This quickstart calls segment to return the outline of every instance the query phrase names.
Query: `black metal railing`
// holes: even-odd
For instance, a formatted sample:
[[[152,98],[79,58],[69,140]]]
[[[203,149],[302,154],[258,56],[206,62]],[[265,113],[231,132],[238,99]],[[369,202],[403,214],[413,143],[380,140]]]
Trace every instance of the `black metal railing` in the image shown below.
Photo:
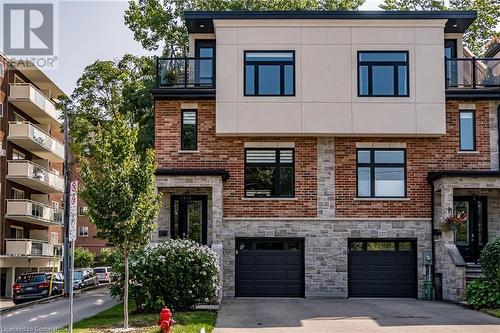
[[[183,57],[181,58],[157,58],[156,68],[157,70],[157,87],[162,88],[215,88],[215,59],[207,57]]]
[[[458,88],[469,89],[500,88],[500,59],[496,58],[445,58],[445,68],[446,88],[449,89]]]

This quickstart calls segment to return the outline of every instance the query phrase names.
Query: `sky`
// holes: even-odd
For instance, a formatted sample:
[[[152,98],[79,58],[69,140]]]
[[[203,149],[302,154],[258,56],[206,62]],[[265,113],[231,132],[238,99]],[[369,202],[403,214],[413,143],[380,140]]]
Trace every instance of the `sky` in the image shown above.
[[[55,17],[58,22],[58,64],[57,69],[45,70],[46,74],[67,94],[71,93],[75,87],[77,80],[86,66],[97,60],[111,60],[121,58],[124,54],[129,53],[136,55],[152,55],[155,54],[144,50],[140,44],[133,39],[133,34],[124,23],[124,12],[128,6],[128,2],[124,0],[103,0],[99,1],[75,0],[54,0],[57,4],[58,12]],[[360,10],[377,10],[382,0],[366,0]],[[3,33],[0,33],[1,46],[3,47]],[[2,9],[0,9],[0,17],[3,17]],[[8,0],[4,2],[12,2],[17,0]],[[32,0],[27,2],[37,2]]]

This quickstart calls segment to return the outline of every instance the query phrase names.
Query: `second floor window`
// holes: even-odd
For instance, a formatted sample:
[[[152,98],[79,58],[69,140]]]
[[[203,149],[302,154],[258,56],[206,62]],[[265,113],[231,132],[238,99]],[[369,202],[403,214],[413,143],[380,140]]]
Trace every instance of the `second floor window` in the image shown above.
[[[358,149],[357,154],[357,197],[405,197],[406,195],[405,149]]]
[[[294,197],[294,149],[246,149],[245,154],[245,197]]]
[[[181,123],[181,150],[197,150],[197,110],[182,110]]]
[[[82,237],[87,237],[88,235],[88,227],[86,226],[81,226],[83,227],[79,227],[79,236]]]
[[[387,97],[409,97],[408,51],[358,51],[358,96]]]
[[[244,88],[244,96],[295,96],[295,56],[294,51],[245,51]]]
[[[25,194],[24,191],[14,188],[13,189],[12,187],[11,192],[12,199],[16,199],[18,200],[23,199],[25,198]]]
[[[475,151],[475,114],[473,110],[461,110],[460,113],[459,125],[460,147],[461,151]]]

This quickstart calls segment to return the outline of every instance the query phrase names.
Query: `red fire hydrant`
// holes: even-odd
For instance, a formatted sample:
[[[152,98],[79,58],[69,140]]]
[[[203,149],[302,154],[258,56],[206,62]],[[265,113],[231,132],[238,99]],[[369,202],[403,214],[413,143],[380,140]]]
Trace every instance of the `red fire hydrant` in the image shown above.
[[[157,323],[160,327],[162,333],[168,333],[170,330],[171,326],[175,324],[175,320],[173,320],[171,311],[167,308],[162,308],[161,312],[160,313],[160,318]]]

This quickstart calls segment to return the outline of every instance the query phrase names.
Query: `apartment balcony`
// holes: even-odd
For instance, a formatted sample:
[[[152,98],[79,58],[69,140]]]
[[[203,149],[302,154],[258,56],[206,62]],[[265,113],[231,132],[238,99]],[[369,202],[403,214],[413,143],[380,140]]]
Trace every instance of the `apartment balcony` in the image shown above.
[[[5,240],[6,242],[6,247],[5,254],[11,256],[42,256],[53,257],[55,252],[57,256],[62,256],[62,249],[60,245],[55,245],[50,243],[46,241],[33,239],[10,238]]]
[[[62,211],[58,209],[55,209],[46,205],[35,201],[24,199],[7,199],[7,208],[5,218],[13,220],[35,224],[45,226],[58,225],[62,224]]]
[[[30,83],[18,83],[14,84],[10,84],[10,89],[9,102],[11,103],[34,119],[39,123],[50,124],[55,128],[59,127],[62,121],[60,111],[56,109],[55,104],[39,90]]]
[[[156,87],[153,91],[154,96],[173,97],[198,98],[215,98],[215,59],[208,57],[183,57],[181,58],[157,58],[156,69]]]
[[[45,193],[60,193],[64,192],[64,179],[59,175],[33,162],[25,160],[12,160],[8,162],[8,170],[7,179],[17,183],[42,192]]]
[[[8,140],[44,159],[56,162],[64,162],[64,148],[63,144],[35,125],[29,122],[9,122],[9,129]]]
[[[446,88],[446,96],[449,98],[476,98],[480,97],[497,99],[500,98],[500,58],[450,58],[445,60]]]

